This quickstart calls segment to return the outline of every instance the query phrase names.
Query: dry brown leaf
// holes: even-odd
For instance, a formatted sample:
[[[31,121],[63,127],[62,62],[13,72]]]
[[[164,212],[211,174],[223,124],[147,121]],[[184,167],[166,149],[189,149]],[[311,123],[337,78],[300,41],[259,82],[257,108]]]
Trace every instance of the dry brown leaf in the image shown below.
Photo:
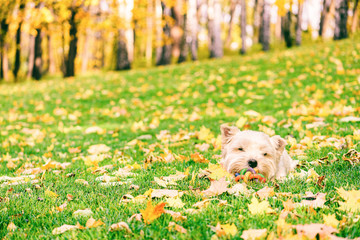
[[[169,231],[173,231],[174,230],[178,232],[186,234],[187,232],[187,230],[181,226],[177,224],[174,222],[169,222],[169,223],[168,227]]]
[[[109,147],[104,144],[98,144],[96,145],[91,145],[88,150],[87,150],[89,154],[96,155],[100,154],[101,153],[106,153],[110,151],[110,147]]]
[[[127,223],[123,222],[118,222],[120,223],[113,224],[110,226],[109,231],[118,231],[125,230],[129,233],[131,233],[132,232]]]
[[[262,199],[274,196],[275,195],[274,188],[272,188],[265,186],[265,187],[256,192],[256,195],[260,197],[260,199]]]
[[[177,197],[181,197],[183,194],[183,192],[179,192],[178,190],[160,189],[153,189],[151,193],[151,198],[160,198],[165,196],[166,197],[172,198]]]
[[[243,231],[243,232],[241,236],[244,240],[252,240],[265,239],[265,238],[267,234],[267,229],[250,229]]]
[[[165,210],[166,215],[167,214],[170,214],[171,216],[174,220],[175,221],[180,221],[187,220],[187,217],[186,216],[182,216],[180,212],[176,212],[169,210]]]
[[[324,207],[324,203],[326,202],[325,196],[327,195],[324,193],[319,193],[315,195],[315,200],[303,200],[299,203],[296,203],[295,206],[298,207],[307,206],[313,208],[320,208]]]
[[[95,220],[95,219],[91,217],[86,223],[86,227],[89,228],[95,228],[99,226],[106,224],[103,222],[99,219],[100,220]]]
[[[227,191],[228,190],[227,186],[230,184],[225,180],[225,177],[223,177],[223,178],[217,181],[216,180],[212,181],[211,180],[211,184],[209,188],[209,189],[202,191],[202,194],[209,197],[214,196],[220,195],[221,194]]]
[[[128,222],[130,222],[135,219],[136,221],[140,221],[141,223],[142,219],[142,215],[140,214],[135,214],[131,216],[128,220]]]
[[[71,230],[78,229],[78,226],[73,225],[69,225],[65,224],[66,225],[63,225],[60,227],[53,229],[52,234],[55,235],[61,234],[67,231]]]
[[[10,222],[7,227],[7,230],[10,231],[14,231],[18,228],[17,227],[13,222]]]
[[[325,239],[329,237],[332,233],[338,233],[338,230],[330,226],[323,224],[313,223],[315,224],[296,225],[292,226],[297,229],[297,235],[302,238],[305,237],[309,239],[315,239],[318,234],[319,234],[319,239]]]

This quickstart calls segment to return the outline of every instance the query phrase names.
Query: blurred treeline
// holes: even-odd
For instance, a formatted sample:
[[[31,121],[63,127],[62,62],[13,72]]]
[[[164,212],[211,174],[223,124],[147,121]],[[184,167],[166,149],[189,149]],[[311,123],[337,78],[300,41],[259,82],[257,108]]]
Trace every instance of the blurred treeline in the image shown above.
[[[123,70],[138,66],[145,67],[155,65],[163,65],[199,59],[199,49],[206,50],[208,58],[221,58],[226,49],[244,54],[253,46],[261,45],[263,51],[268,51],[272,45],[281,43],[288,47],[301,44],[304,31],[313,38],[331,38],[335,40],[344,38],[358,29],[359,15],[358,0],[183,0],[24,0],[0,0],[0,16],[1,80],[14,81],[27,78],[41,79],[44,74],[53,74],[61,71],[65,77],[74,76],[75,72],[83,72],[94,69]]]

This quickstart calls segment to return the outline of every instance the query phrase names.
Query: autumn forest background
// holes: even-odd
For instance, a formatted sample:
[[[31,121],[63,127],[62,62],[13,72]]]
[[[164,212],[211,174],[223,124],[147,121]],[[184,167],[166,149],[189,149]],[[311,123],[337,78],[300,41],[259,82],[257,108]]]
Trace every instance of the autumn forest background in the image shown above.
[[[46,0],[42,1],[16,0],[8,1],[2,0],[0,12],[1,32],[0,38],[1,58],[1,80],[10,81],[17,81],[29,78],[40,80],[44,75],[61,73],[66,77],[96,69],[109,70],[123,70],[132,68],[171,64],[208,58],[220,58],[224,55],[245,54],[256,51],[267,51],[273,48],[289,48],[295,45],[301,45],[303,41],[316,42],[326,39],[343,39],[356,32],[359,25],[359,13],[358,0],[187,0],[68,0],[60,1]]]

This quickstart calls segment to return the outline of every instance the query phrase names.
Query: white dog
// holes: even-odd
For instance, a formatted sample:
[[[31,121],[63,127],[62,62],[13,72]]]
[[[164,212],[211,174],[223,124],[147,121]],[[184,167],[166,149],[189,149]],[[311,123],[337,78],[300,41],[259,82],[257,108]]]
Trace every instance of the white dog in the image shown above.
[[[285,149],[286,141],[278,135],[271,137],[264,133],[255,131],[241,131],[236,127],[224,125],[221,125],[222,143],[222,164],[227,171],[232,174],[239,173],[242,169],[251,167],[252,168],[257,168],[259,172],[269,179],[274,179],[272,178],[280,179],[284,177],[292,170],[296,167],[298,161],[292,160]]]

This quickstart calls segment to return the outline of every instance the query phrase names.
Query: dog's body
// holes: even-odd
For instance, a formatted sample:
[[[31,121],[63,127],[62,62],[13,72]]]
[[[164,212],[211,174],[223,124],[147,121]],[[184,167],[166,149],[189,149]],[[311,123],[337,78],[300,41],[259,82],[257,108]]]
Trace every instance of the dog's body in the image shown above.
[[[285,149],[286,141],[278,135],[276,136],[270,137],[265,133],[253,131],[240,131],[238,128],[221,125],[222,141],[222,164],[230,174],[239,173],[242,169],[251,167],[254,168],[256,167],[266,178],[271,179],[275,178],[278,179],[285,177],[288,173],[296,167],[297,161],[292,160]]]

